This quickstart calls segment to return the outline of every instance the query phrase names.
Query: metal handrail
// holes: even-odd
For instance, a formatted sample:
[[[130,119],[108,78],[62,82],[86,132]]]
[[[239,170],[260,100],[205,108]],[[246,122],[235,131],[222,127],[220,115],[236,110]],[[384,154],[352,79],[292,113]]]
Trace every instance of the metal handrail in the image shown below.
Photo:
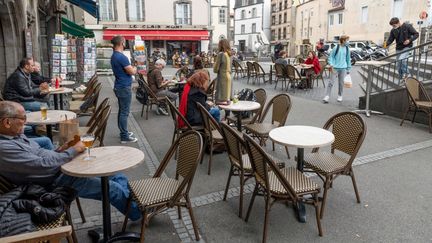
[[[394,57],[404,53],[412,51],[416,49],[420,49],[420,48],[428,45],[432,45],[432,41],[428,41],[430,42],[426,42],[417,46],[414,46],[406,50],[393,54],[377,59],[379,61],[383,61],[392,57]]]

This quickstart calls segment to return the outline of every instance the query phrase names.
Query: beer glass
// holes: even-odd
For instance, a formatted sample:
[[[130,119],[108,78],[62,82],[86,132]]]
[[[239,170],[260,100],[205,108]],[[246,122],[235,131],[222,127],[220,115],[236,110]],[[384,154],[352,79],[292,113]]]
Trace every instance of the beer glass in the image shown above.
[[[81,136],[81,141],[84,145],[87,151],[87,156],[83,159],[86,160],[92,160],[90,159],[95,158],[95,156],[90,156],[90,148],[93,144],[95,138],[94,135],[90,134],[86,134]]]
[[[48,107],[44,104],[41,104],[40,108],[41,114],[41,118],[42,120],[46,120],[48,119],[47,114]]]

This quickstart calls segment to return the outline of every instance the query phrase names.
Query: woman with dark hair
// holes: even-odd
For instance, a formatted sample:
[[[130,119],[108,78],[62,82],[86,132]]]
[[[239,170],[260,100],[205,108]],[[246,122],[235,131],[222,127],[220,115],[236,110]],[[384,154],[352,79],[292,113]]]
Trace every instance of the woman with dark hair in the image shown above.
[[[204,72],[198,71],[189,78],[184,88],[182,96],[180,100],[179,109],[180,112],[192,126],[197,126],[202,125],[202,118],[197,106],[197,102],[204,106],[215,119],[219,122],[220,120],[220,110],[216,107],[211,107],[212,104],[207,104],[207,96],[206,92],[208,88],[209,82],[209,76]],[[179,128],[186,126],[181,119],[178,119]]]
[[[305,73],[308,78],[306,88],[312,88],[312,82],[313,76],[318,74],[319,73],[321,69],[320,65],[319,60],[314,51],[309,51],[308,53],[308,57],[304,63],[306,65],[310,66],[310,68],[305,70]]]
[[[231,58],[230,60],[231,53],[231,49],[228,40],[223,39],[219,41],[218,49],[219,53],[217,56],[216,61],[213,68],[214,73],[217,73],[216,84],[216,104],[229,104],[231,96],[232,85],[231,74]]]
[[[203,71],[204,72],[210,77],[210,74],[208,70],[206,69],[204,69],[204,65],[203,64],[202,59],[199,55],[195,56],[193,64],[193,74],[199,71]]]

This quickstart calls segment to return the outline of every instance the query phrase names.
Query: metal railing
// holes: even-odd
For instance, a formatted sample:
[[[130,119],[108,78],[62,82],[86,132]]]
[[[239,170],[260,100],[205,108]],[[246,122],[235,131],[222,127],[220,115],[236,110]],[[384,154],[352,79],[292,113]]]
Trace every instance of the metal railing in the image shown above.
[[[432,40],[401,52],[390,55],[377,60],[378,61],[385,61],[389,63],[380,65],[365,67],[364,68],[367,74],[367,81],[371,82],[372,88],[374,89],[373,93],[382,92],[403,88],[403,80],[399,77],[398,68],[402,62],[406,62],[407,66],[408,66],[409,76],[412,76],[421,81],[428,81],[432,80],[432,51],[428,47],[432,45]],[[398,56],[406,53],[410,53],[408,57],[398,60]],[[368,73],[367,68],[371,68]]]

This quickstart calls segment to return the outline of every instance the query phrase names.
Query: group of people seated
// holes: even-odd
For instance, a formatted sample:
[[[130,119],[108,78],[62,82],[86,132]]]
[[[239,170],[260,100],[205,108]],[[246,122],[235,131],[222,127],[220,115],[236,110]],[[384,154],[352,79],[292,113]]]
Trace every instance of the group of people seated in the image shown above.
[[[307,81],[305,83],[301,83],[299,87],[299,88],[303,88],[308,89],[312,88],[312,80],[314,79],[315,75],[319,74],[321,70],[321,66],[319,60],[314,51],[309,51],[308,54],[307,58],[301,65],[308,67],[310,68],[305,69],[301,69],[305,72],[301,74],[307,77]],[[279,58],[274,62],[277,64],[281,64],[285,66],[289,65],[288,64],[287,57],[287,52],[283,50],[279,52]]]

